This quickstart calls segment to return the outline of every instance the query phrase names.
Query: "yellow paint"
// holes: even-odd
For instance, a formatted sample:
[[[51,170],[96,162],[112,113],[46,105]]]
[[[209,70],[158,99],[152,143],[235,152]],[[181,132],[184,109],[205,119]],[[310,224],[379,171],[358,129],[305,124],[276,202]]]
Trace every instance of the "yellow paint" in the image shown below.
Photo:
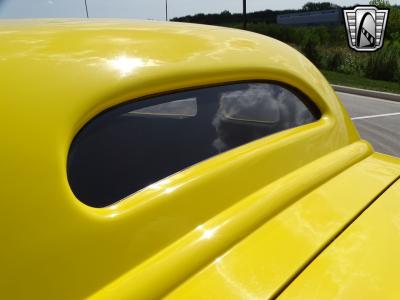
[[[278,299],[400,299],[399,281],[400,275],[400,261],[398,257],[400,252],[400,181],[396,182],[379,200],[374,203],[336,240],[327,249],[322,255],[315,260],[305,272],[300,275],[288,289]]]
[[[400,164],[390,164],[383,162],[379,155],[375,154],[348,169],[310,192],[235,245],[228,251],[215,259],[204,269],[168,295],[167,299],[267,299],[274,298],[282,287],[294,277],[308,261],[318,253],[331,239],[343,229],[352,217],[364,209],[371,202],[371,195],[375,196],[399,175]],[[270,195],[270,191],[267,187],[264,193],[265,201],[272,201],[266,198]],[[365,171],[379,169],[379,173]],[[301,292],[299,298],[310,299],[309,297],[301,297]],[[261,198],[256,202],[263,202]]]
[[[375,164],[362,161],[373,153],[371,147],[361,140],[330,86],[316,68],[297,51],[275,40],[248,32],[205,26],[183,24],[108,20],[62,20],[22,21],[0,21],[0,113],[0,139],[2,145],[0,159],[0,208],[1,264],[0,294],[3,299],[77,299],[92,295],[96,298],[150,298],[165,295],[249,234],[280,213],[285,213],[285,208],[306,196],[312,190],[347,169],[357,175],[348,178],[347,190],[353,194],[352,187],[362,181],[362,173],[354,171],[358,162],[376,176],[377,183],[365,186],[363,197],[372,199],[378,189],[391,181],[387,169],[394,164],[378,157]],[[321,120],[258,140],[217,156],[171,176],[111,206],[99,209],[88,207],[77,200],[71,191],[66,177],[66,162],[71,141],[82,126],[103,110],[133,99],[171,91],[245,80],[275,80],[298,88],[318,105],[323,114]],[[297,260],[303,261],[350,217],[349,213],[342,216],[337,225],[324,232],[324,237]],[[364,203],[361,199],[359,204],[349,205],[350,212],[357,211]],[[284,274],[289,274],[298,267],[288,266]],[[323,209],[316,205],[314,215]],[[276,287],[282,279],[276,279]]]

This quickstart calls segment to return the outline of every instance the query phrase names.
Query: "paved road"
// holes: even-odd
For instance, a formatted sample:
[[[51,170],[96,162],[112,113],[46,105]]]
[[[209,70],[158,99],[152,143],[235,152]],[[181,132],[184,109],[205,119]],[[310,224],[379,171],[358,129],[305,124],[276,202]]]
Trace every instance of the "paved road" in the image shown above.
[[[337,92],[338,97],[339,97],[352,118],[358,129],[362,138],[370,142],[376,151],[400,157],[400,102],[387,101],[374,98]]]

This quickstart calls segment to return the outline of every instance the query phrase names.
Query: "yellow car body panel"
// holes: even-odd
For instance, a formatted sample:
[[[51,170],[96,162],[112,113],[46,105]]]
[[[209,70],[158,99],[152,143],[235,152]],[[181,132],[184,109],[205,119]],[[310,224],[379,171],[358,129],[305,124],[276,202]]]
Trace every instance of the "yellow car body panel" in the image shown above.
[[[260,272],[260,282],[270,281],[271,285],[258,293],[272,296],[299,270],[301,263],[306,261],[331,238],[400,173],[397,160],[376,156],[368,143],[362,141],[331,87],[316,68],[297,51],[278,41],[249,32],[205,26],[168,23],[107,20],[92,21],[76,20],[59,20],[23,21],[0,21],[0,113],[0,139],[2,143],[0,159],[0,209],[2,213],[0,232],[3,245],[0,249],[0,296],[5,299],[76,299],[88,297],[108,299],[143,299],[186,294],[190,281],[176,288],[199,271],[215,273],[210,263],[223,255],[237,243],[238,255],[243,258],[248,248],[266,247],[253,231],[269,226],[272,235],[280,233],[279,216],[301,214],[304,205],[309,206],[312,225],[324,227],[326,221],[315,216],[328,214],[335,224],[322,231],[319,241],[312,244],[305,235],[296,242],[297,247],[305,249],[302,255],[284,253],[293,264],[282,266],[282,274]],[[323,117],[316,122],[284,131],[255,141],[209,159],[162,180],[106,208],[91,208],[76,199],[67,181],[66,166],[69,148],[77,132],[90,120],[104,110],[133,99],[180,90],[249,80],[277,81],[298,88],[320,108]],[[376,182],[364,186],[357,203],[340,203],[349,208],[330,216],[321,205],[310,206],[314,199],[309,192],[336,178],[347,178],[342,190],[326,189],[340,197],[359,194],[353,189],[363,181]],[[364,180],[362,174],[375,173]],[[239,268],[235,259],[231,268]],[[243,285],[250,280],[243,275]],[[324,200],[331,203],[333,198],[328,197]],[[221,297],[227,292],[221,288]]]
[[[388,186],[388,182],[394,182],[398,177],[400,164],[391,164],[382,163],[380,155],[374,154],[318,187],[278,214],[216,259],[201,271],[168,295],[167,299],[266,299],[275,298],[302,270],[335,237],[361,212]],[[320,268],[307,280],[308,286],[299,281],[298,299],[337,299],[336,294],[330,293],[325,297],[320,297],[319,294],[307,293],[310,287],[327,292],[324,286],[325,279],[318,279]],[[352,283],[350,278],[343,278],[336,287]],[[352,256],[346,259],[348,269],[344,272],[352,273],[350,269]],[[352,244],[350,240],[341,250],[352,249]],[[326,272],[335,279],[340,272]],[[365,299],[365,297],[354,297],[350,294],[345,299]],[[338,259],[337,253],[332,253],[331,259]],[[379,174],[367,171],[379,169]],[[378,222],[373,223],[379,229]],[[371,200],[371,192],[375,196]],[[355,290],[362,288],[358,285]],[[344,271],[339,264],[340,271]],[[385,285],[379,287],[384,290]],[[334,261],[330,263],[335,266]]]
[[[400,261],[398,257],[400,250],[400,208],[399,204],[400,198],[400,180],[389,188],[378,201],[374,202],[344,233],[327,248],[325,252],[310,265],[278,299],[400,299],[400,292],[398,281],[400,274]]]

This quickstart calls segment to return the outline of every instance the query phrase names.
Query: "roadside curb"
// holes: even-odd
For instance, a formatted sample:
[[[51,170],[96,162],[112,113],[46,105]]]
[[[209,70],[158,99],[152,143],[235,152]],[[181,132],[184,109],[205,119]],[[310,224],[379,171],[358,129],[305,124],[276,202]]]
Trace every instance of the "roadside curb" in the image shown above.
[[[400,102],[400,94],[389,93],[363,89],[356,88],[344,86],[336,85],[332,85],[332,86],[335,91],[365,96],[370,97],[378,98],[393,101]]]

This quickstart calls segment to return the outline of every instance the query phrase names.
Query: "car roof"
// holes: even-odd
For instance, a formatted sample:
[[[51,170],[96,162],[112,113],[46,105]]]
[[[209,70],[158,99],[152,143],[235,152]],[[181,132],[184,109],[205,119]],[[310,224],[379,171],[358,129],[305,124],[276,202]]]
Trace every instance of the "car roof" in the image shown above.
[[[310,62],[294,49],[274,39],[246,31],[210,26],[168,22],[121,20],[85,20],[73,19],[65,20],[11,20],[1,21],[1,30],[0,65],[3,71],[2,82],[12,90],[17,86],[23,85],[24,89],[17,93],[11,92],[13,99],[29,97],[34,106],[42,104],[46,106],[46,113],[56,114],[59,110],[65,114],[70,110],[92,115],[117,103],[147,95],[195,86],[237,81],[260,79],[278,80],[304,90],[315,100],[322,110],[333,109],[336,100],[324,95],[330,88],[319,72]],[[40,112],[36,106],[36,114]]]
[[[33,129],[38,123],[30,121],[34,110],[34,119],[40,119],[44,128],[35,128],[49,137],[48,129],[57,130],[57,125],[62,132],[58,136],[67,135],[70,142],[83,125],[102,111],[121,103],[147,96],[195,87],[251,80],[265,80],[278,81],[298,89],[308,96],[320,109],[324,117],[330,116],[330,120],[340,120],[335,129],[339,130],[341,135],[357,140],[358,134],[330,85],[313,64],[295,49],[277,40],[251,32],[221,27],[170,22],[100,19],[39,19],[33,20],[0,20],[0,62],[2,87],[0,97],[8,100],[0,102],[0,109],[7,112],[11,119],[5,118],[3,127],[16,118],[29,121],[19,124]]]

